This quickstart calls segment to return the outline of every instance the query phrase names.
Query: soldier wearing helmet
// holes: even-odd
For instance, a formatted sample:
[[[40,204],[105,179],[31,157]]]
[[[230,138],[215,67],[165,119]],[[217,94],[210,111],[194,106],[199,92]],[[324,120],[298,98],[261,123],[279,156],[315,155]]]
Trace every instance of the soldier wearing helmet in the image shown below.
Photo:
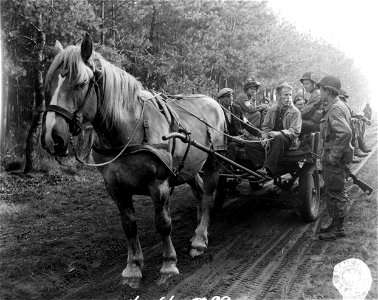
[[[352,145],[354,148],[354,155],[360,157],[366,157],[371,150],[366,145],[364,139],[364,129],[365,121],[369,125],[371,124],[368,119],[352,110],[347,101],[349,97],[345,90],[341,89],[339,97],[344,103],[347,107],[351,115],[351,119],[352,139]]]
[[[301,77],[300,81],[303,85],[305,90],[310,94],[308,101],[305,107],[301,110],[302,118],[302,130],[301,135],[312,133],[312,132],[319,131],[320,127],[320,121],[323,115],[323,111],[322,111],[319,91],[316,84],[318,80],[317,75],[312,72],[306,72]]]
[[[263,120],[264,111],[268,108],[268,104],[264,103],[258,103],[256,96],[257,91],[261,84],[253,78],[249,78],[245,83],[243,87],[244,93],[240,94],[237,98],[235,104],[239,105],[244,115],[251,124],[257,128],[261,128],[261,124]]]
[[[319,239],[324,240],[334,240],[346,236],[344,225],[344,220],[347,215],[349,207],[349,199],[346,190],[346,181],[349,165],[353,158],[353,149],[351,145],[352,133],[350,126],[351,115],[348,109],[338,96],[340,94],[341,84],[340,80],[334,76],[324,76],[317,84],[320,89],[320,98],[324,106],[324,116],[321,121],[320,130],[322,145],[322,151],[321,160],[328,214],[333,219],[330,225],[320,229]]]
[[[218,101],[222,107],[226,117],[227,129],[227,133],[232,136],[240,136],[244,134],[243,129],[247,130],[247,131],[253,135],[259,135],[259,131],[251,126],[247,122],[243,122],[244,120],[243,114],[241,108],[233,103],[233,90],[229,88],[223,88],[218,92],[217,97]],[[238,150],[243,146],[240,143],[230,140],[228,144],[228,148],[227,155],[230,159],[235,160],[237,155]]]

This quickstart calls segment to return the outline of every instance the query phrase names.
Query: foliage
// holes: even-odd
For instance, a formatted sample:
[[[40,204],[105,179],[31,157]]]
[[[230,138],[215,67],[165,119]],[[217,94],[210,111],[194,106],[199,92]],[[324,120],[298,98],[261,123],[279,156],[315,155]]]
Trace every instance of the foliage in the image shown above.
[[[45,72],[52,58],[52,49],[57,39],[65,46],[79,43],[85,31],[90,32],[96,43],[96,49],[107,59],[126,70],[140,80],[146,87],[171,93],[203,93],[215,96],[218,89],[227,86],[239,91],[247,78],[252,76],[262,82],[262,89],[270,90],[283,81],[289,82],[297,88],[302,87],[298,80],[305,71],[312,70],[321,76],[332,74],[339,76],[345,88],[349,92],[352,106],[356,103],[362,103],[367,99],[368,91],[366,80],[355,66],[353,61],[338,49],[322,40],[316,40],[307,35],[298,33],[293,26],[280,20],[271,10],[266,2],[256,1],[182,0],[137,0],[133,1],[117,0],[3,0],[1,4],[1,34],[3,49],[2,53],[4,63],[3,72],[9,79],[8,90],[14,90],[18,97],[8,97],[8,110],[12,110],[16,113],[7,122],[31,123],[31,112],[36,109],[32,91],[35,78],[34,71],[38,63],[37,54],[40,46],[35,33],[42,29],[46,36],[46,45],[43,50]],[[38,27],[37,17],[42,14],[42,28]],[[30,113],[22,113],[19,108],[25,110]]]

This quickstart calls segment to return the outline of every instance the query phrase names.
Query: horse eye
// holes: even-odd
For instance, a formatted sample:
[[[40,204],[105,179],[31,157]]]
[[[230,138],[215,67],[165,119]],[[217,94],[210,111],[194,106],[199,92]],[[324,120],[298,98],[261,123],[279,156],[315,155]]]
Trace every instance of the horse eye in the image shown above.
[[[77,88],[81,88],[84,87],[87,82],[85,81],[83,82],[81,82],[77,84],[76,85]]]

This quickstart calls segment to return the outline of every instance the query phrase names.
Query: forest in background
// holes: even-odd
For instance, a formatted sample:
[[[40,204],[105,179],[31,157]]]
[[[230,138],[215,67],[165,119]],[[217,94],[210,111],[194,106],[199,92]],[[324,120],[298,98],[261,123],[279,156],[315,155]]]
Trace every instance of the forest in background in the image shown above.
[[[96,50],[108,60],[138,78],[146,88],[171,94],[180,93],[201,93],[214,96],[221,87],[230,87],[240,93],[244,81],[251,76],[262,83],[261,93],[270,93],[282,81],[290,82],[298,92],[301,87],[299,79],[304,72],[312,70],[321,77],[330,74],[340,77],[343,88],[349,92],[351,106],[358,112],[369,99],[368,83],[359,69],[355,67],[354,61],[337,48],[326,42],[298,32],[293,25],[280,19],[263,1],[176,0],[1,0],[2,89],[1,157],[26,157],[25,171],[33,170],[38,156],[37,152],[42,112],[45,106],[44,77],[53,57],[53,47],[57,39],[65,46],[80,43],[85,32],[89,32],[94,39]]]

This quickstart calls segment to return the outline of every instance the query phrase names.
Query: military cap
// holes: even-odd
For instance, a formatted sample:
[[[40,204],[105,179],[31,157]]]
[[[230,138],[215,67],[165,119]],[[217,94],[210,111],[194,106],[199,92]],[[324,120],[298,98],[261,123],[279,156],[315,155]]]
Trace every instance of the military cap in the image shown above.
[[[220,90],[217,95],[217,98],[219,98],[227,96],[233,93],[233,90],[230,88],[224,88]]]

